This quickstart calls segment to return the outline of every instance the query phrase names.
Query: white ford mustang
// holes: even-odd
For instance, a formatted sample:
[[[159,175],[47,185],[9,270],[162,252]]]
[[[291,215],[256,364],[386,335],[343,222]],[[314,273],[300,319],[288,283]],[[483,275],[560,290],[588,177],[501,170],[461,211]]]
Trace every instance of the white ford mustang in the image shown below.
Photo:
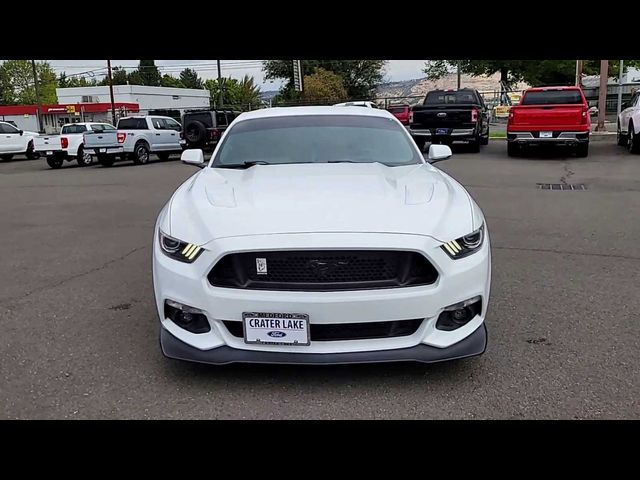
[[[177,189],[157,218],[153,247],[153,275],[156,304],[161,323],[161,347],[167,357],[214,364],[241,362],[322,364],[399,361],[433,362],[482,354],[486,346],[485,318],[489,296],[491,268],[489,237],[481,209],[458,182],[429,164],[452,156],[448,146],[432,145],[427,163],[402,124],[386,110],[351,107],[299,107],[267,109],[241,114],[226,131],[207,165],[200,150],[186,150],[182,161],[204,167]]]

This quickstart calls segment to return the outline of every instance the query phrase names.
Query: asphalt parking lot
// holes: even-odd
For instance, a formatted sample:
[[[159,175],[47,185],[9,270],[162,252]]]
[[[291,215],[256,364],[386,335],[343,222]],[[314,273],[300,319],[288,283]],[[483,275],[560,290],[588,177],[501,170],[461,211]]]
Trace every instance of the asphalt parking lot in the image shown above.
[[[174,159],[136,167],[129,163],[81,168],[69,163],[59,170],[49,170],[44,160],[0,162],[0,208],[1,216],[0,311],[2,326],[0,357],[0,418],[320,418],[421,418],[563,418],[640,418],[640,314],[640,221],[640,156],[629,154],[609,138],[594,140],[587,159],[542,152],[523,158],[507,158],[505,141],[493,141],[477,155],[456,148],[453,159],[438,164],[465,185],[484,210],[492,237],[493,279],[488,319],[489,345],[484,356],[440,365],[390,364],[327,367],[255,365],[205,366],[164,359],[160,351],[151,280],[151,241],[155,217],[176,186],[196,171]],[[536,183],[585,183],[586,191],[551,191],[537,189]]]

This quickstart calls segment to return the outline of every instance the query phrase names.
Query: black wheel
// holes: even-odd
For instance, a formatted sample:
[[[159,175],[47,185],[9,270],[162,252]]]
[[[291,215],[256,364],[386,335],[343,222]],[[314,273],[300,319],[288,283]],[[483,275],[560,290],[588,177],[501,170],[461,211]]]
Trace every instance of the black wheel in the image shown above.
[[[135,145],[134,150],[134,155],[133,162],[138,165],[146,164],[149,160],[150,152],[148,145],[144,142],[140,142]]]
[[[482,136],[480,139],[480,144],[485,146],[489,144],[489,132],[488,130],[486,136]]]
[[[38,152],[34,152],[34,148],[33,141],[30,141],[27,147],[27,149],[25,153],[27,159],[31,160],[40,158],[40,153]]]
[[[106,167],[110,167],[112,166],[114,162],[114,158],[112,156],[108,155],[100,155],[100,153],[97,157],[98,161],[102,166]]]
[[[0,155],[0,157],[2,160],[9,161],[13,158],[13,154],[6,154],[4,155]]]
[[[582,143],[584,144],[579,144],[576,148],[576,155],[577,157],[581,157],[583,158],[588,156],[589,148],[589,144],[587,143]]]
[[[160,160],[165,161],[169,159],[171,154],[168,152],[161,152],[157,153],[157,155]]]
[[[620,146],[626,146],[627,144],[627,136],[623,134],[622,135],[620,124],[618,121],[617,130],[617,145]]]
[[[469,142],[469,149],[472,153],[476,153],[480,152],[480,150],[481,140],[479,136],[473,140]]]
[[[510,142],[508,143],[507,144],[507,155],[511,157],[513,157],[518,156],[520,152],[519,149],[518,145]]]
[[[199,121],[193,121],[186,124],[185,129],[185,134],[187,141],[191,144],[199,144],[205,140],[206,134],[206,128],[205,124]]]
[[[45,159],[50,168],[55,169],[57,169],[61,167],[63,163],[63,159],[59,157],[55,156],[49,156]]]
[[[630,123],[628,128],[627,139],[628,137],[627,145],[629,152],[634,153],[640,153],[640,138],[638,138],[638,134],[635,133],[633,123]]]
[[[426,143],[426,139],[423,137],[413,137],[414,141],[421,152],[423,152]]]
[[[87,166],[91,165],[92,161],[92,158],[90,153],[84,150],[84,149],[81,145],[78,149],[77,154],[77,162],[79,166]]]

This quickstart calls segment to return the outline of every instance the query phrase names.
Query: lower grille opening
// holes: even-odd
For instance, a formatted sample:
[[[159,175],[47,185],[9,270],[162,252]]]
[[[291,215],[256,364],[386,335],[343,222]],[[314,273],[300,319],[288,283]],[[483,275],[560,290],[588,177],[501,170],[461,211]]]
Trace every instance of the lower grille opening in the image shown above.
[[[417,252],[378,250],[316,250],[314,251],[271,251],[232,253],[219,260],[208,275],[208,279],[212,286],[231,288],[298,291],[325,291],[391,288],[434,284],[438,277],[437,271],[426,257]]]
[[[408,320],[373,322],[337,324],[310,324],[310,335],[311,341],[324,341],[357,340],[383,338],[390,338],[408,336],[413,334],[418,330],[424,319],[413,319]],[[243,329],[243,323],[240,321],[222,321],[230,334],[238,338],[243,338],[244,334]]]

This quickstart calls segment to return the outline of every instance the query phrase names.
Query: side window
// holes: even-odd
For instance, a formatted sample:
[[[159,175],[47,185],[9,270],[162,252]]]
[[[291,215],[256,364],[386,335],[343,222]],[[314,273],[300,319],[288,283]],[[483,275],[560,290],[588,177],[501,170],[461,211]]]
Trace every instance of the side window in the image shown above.
[[[640,106],[640,93],[636,92],[635,95],[635,100],[632,101],[631,104],[632,105],[637,107]]]
[[[216,125],[219,126],[225,126],[228,124],[226,118],[226,116],[224,112],[216,112]]]
[[[177,131],[181,131],[181,125],[177,122],[175,120],[169,119],[163,119],[165,127],[165,129],[173,130]]]
[[[100,126],[102,127],[104,131],[113,131],[117,129],[112,125],[108,124],[107,124],[101,124]]]
[[[62,128],[61,134],[76,134],[85,132],[87,130],[85,125],[67,125]]]
[[[104,131],[104,126],[99,124],[95,124],[91,125],[91,130],[97,133],[103,133]]]
[[[19,130],[9,124],[0,124],[0,132],[7,134],[18,134]]]
[[[164,120],[159,118],[152,118],[151,121],[154,128],[160,130],[166,129]]]

